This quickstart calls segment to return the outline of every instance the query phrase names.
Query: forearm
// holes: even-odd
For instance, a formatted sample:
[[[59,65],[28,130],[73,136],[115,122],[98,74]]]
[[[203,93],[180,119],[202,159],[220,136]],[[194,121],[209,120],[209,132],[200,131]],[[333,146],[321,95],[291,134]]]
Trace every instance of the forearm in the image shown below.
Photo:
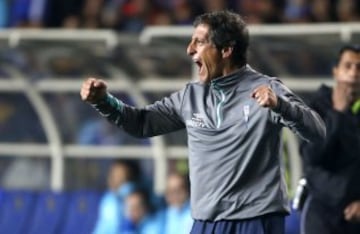
[[[124,106],[125,104],[121,101],[113,96],[109,93],[108,92],[104,99],[101,100],[97,103],[92,105],[100,114],[101,115],[106,118],[111,122],[120,127],[122,123],[121,118],[123,116]]]
[[[172,105],[169,104],[169,98],[165,98],[162,102],[156,102],[155,104],[142,108],[137,108],[127,105],[111,95],[112,94],[107,94],[106,98],[93,106],[100,114],[119,127],[123,128],[128,133],[133,136],[142,138],[154,136],[162,134],[180,129],[184,127],[184,125],[172,109]]]
[[[294,132],[305,140],[313,142],[320,142],[324,140],[326,135],[326,130],[325,125],[323,121],[319,115],[314,111],[301,102],[297,100],[287,100],[281,97],[278,97],[278,103],[277,107],[272,110],[280,116],[280,121],[284,125],[288,127]]]

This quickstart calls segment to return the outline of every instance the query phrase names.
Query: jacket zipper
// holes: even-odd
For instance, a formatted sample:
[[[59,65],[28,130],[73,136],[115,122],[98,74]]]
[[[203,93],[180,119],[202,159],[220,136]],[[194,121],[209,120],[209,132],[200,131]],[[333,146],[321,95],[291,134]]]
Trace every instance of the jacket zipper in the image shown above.
[[[226,96],[225,95],[223,91],[219,88],[215,86],[214,85],[215,90],[219,91],[219,92],[221,96],[220,102],[217,104],[216,109],[216,128],[219,128],[221,126],[222,120],[222,115],[221,108],[223,104],[225,101]]]

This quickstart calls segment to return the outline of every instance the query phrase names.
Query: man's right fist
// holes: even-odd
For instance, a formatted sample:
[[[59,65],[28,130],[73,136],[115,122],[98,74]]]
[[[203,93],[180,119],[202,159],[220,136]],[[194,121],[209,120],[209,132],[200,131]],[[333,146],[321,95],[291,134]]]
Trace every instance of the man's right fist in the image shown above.
[[[89,78],[83,82],[80,93],[81,97],[82,100],[88,102],[92,104],[94,104],[105,98],[107,91],[107,86],[106,84],[103,80],[94,78]]]

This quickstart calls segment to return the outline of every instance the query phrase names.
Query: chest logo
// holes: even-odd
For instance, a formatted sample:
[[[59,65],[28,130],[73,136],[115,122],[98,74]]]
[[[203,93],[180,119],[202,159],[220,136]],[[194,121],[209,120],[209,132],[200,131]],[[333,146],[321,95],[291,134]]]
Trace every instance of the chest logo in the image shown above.
[[[192,119],[186,120],[186,123],[188,126],[195,127],[205,128],[206,127],[204,119],[204,116],[202,114],[198,113],[193,113],[193,116],[190,118]]]

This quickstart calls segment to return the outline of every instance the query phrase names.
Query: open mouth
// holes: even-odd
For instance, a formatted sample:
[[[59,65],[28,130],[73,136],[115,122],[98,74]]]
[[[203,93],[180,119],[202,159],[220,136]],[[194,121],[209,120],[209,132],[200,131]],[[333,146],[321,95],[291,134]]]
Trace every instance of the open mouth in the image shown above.
[[[197,60],[194,60],[194,61],[197,66],[199,70],[199,74],[203,65],[201,61]]]
[[[199,61],[195,61],[196,65],[200,68],[202,65],[203,64]]]

